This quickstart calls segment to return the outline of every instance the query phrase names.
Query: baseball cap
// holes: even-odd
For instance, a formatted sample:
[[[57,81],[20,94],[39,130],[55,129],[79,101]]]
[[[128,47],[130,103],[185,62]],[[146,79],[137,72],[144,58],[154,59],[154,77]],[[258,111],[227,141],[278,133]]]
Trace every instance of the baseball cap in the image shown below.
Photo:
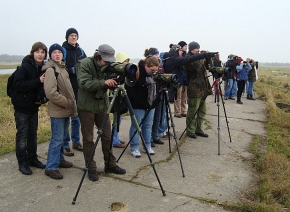
[[[101,56],[104,61],[109,62],[115,62],[116,59],[114,55],[115,54],[115,50],[109,45],[107,44],[103,44],[98,47],[98,52],[100,56]]]

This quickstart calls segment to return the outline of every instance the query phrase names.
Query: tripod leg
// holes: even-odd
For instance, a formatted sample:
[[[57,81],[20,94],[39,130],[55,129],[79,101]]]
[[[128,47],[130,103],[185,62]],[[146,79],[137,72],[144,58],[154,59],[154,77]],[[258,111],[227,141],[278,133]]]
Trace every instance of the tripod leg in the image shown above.
[[[184,171],[181,158],[178,144],[177,139],[176,133],[175,130],[175,126],[173,120],[173,118],[171,110],[170,105],[166,91],[164,89],[163,94],[166,106],[167,117],[167,121],[168,125],[169,126],[169,119],[168,114],[170,115],[171,125],[173,130],[173,134],[176,146],[176,151],[177,149],[179,159],[182,172],[183,177],[185,177]],[[169,129],[170,128],[168,127],[168,135],[169,141],[170,143],[170,138]],[[170,151],[171,153],[171,149],[170,147]],[[169,114],[168,112],[169,109]]]
[[[220,155],[220,111],[219,107],[220,107],[219,89],[217,85],[215,88],[215,99],[217,104],[218,110],[218,124],[217,128],[218,132],[218,155]]]
[[[98,131],[98,135],[93,147],[93,149],[90,155],[88,162],[86,164],[85,168],[83,168],[83,170],[84,172],[78,187],[77,190],[77,191],[73,199],[72,204],[74,205],[76,201],[78,195],[84,179],[86,174],[88,170],[89,165],[92,160],[94,156],[95,150],[99,141],[100,138],[102,134],[103,129],[109,117],[109,113],[111,109],[111,106],[108,110],[108,111],[102,123],[102,125],[100,129]]]
[[[220,92],[220,96],[222,101],[223,108],[226,120],[227,127],[230,140],[230,142],[232,142],[231,137],[229,126],[229,122],[228,121],[226,112],[225,107],[225,103],[223,98],[222,97],[222,92]],[[221,87],[219,83],[219,85],[219,90]]]
[[[134,134],[128,143],[126,147],[127,148],[132,139],[136,133],[137,131],[142,141],[142,143],[145,148],[146,153],[150,162],[150,164],[153,169],[155,175],[159,184],[161,190],[163,194],[163,196],[166,196],[165,192],[161,184],[161,182],[157,173],[156,168],[155,170],[155,165],[152,160],[149,153],[147,148],[146,147],[145,141],[141,131],[141,129],[139,125],[137,120],[130,102],[125,89],[123,88],[122,88],[123,90],[122,91],[124,95],[124,97],[126,101],[129,112],[130,115],[137,130],[134,133]],[[143,120],[145,120],[149,110],[148,110],[145,115],[140,125],[142,124]],[[124,149],[121,155],[124,153],[125,149]]]

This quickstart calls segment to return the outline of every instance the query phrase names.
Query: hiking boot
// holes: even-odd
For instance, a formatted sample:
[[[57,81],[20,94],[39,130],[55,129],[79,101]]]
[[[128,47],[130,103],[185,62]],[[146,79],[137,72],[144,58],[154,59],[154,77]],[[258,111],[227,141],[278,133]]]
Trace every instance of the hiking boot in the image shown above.
[[[54,179],[63,179],[63,175],[58,171],[60,170],[45,170],[45,175],[46,175]]]
[[[243,104],[243,102],[239,101],[236,102],[239,104]]]
[[[136,150],[131,152],[132,156],[136,158],[140,158],[141,156],[141,154],[139,150]]]
[[[98,175],[96,170],[88,170],[88,176],[91,181],[97,181],[98,179]]]
[[[62,168],[69,168],[73,167],[73,163],[69,162],[65,160],[64,160],[60,162],[59,167]]]
[[[188,115],[186,114],[181,114],[182,117],[186,117]]]
[[[69,147],[68,148],[64,148],[64,155],[67,156],[74,156],[74,154]]]
[[[187,133],[187,135],[188,137],[196,139],[197,137],[195,133]]]
[[[121,168],[117,165],[113,167],[107,169],[107,172],[110,173],[118,174],[122,175],[126,173],[126,170]]]
[[[124,148],[125,146],[126,145],[121,143],[118,145],[112,147],[119,148]]]
[[[31,175],[32,173],[32,172],[27,162],[21,162],[23,163],[19,163],[19,170],[22,174],[27,175]]]
[[[73,149],[75,149],[79,151],[83,151],[83,145],[82,147],[81,143],[73,143]]]
[[[162,142],[159,138],[155,140],[153,138],[153,143],[163,145],[164,144],[163,140]]]
[[[203,137],[208,137],[209,135],[208,134],[203,132],[204,133],[194,133],[197,135]]]
[[[149,149],[147,149],[149,154],[151,155],[155,155],[154,149],[153,151],[150,147]],[[146,150],[145,149],[141,150],[145,153],[146,153]]]
[[[32,166],[38,168],[43,169],[47,166],[45,165],[40,161],[36,158],[37,159],[33,159],[29,161],[29,166]]]

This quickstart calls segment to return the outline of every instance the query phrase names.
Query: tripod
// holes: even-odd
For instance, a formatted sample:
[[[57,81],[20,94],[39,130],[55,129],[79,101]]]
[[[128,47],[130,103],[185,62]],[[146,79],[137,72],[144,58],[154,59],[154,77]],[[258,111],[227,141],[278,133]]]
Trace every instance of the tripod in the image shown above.
[[[88,169],[90,163],[94,156],[95,150],[97,146],[103,131],[103,129],[109,117],[110,112],[115,102],[117,97],[122,93],[124,96],[130,115],[141,138],[143,144],[145,147],[145,142],[142,133],[135,116],[130,102],[125,89],[121,86],[119,84],[115,90],[114,95],[110,105],[106,113],[106,115],[103,121],[101,126],[98,130],[98,135],[96,141],[95,141],[93,149],[90,155],[90,157],[84,168],[82,169],[84,173],[83,174],[80,182],[75,195],[73,199],[72,204],[74,205],[78,195]],[[166,195],[164,191],[158,176],[153,162],[147,149],[146,147],[145,149],[151,165],[153,169],[158,182],[164,197]],[[117,117],[116,112],[114,112],[114,119],[113,123],[114,123],[118,122],[115,120]],[[110,164],[107,164],[105,172],[107,173],[108,171],[109,165]],[[110,148],[110,152],[111,154],[112,150],[112,143],[111,141]],[[108,162],[109,163],[110,159],[110,155],[109,153],[109,157]]]
[[[215,79],[213,83],[212,88],[214,88],[215,96],[215,103],[217,103],[218,111],[218,128],[217,126],[218,134],[218,155],[220,155],[220,109],[219,111],[220,103],[220,98],[222,101],[222,103],[225,116],[226,120],[227,127],[230,140],[230,142],[232,142],[228,122],[227,116],[225,108],[225,104],[224,100],[222,96],[222,92],[220,84],[223,82],[219,80],[221,79],[219,77]]]
[[[220,78],[216,78],[214,81],[212,86],[210,87],[213,88],[214,88],[215,98],[215,103],[217,103],[218,109],[218,128],[217,126],[218,132],[218,155],[220,155],[220,112],[219,108],[220,104],[220,97],[222,100],[223,108],[226,120],[230,141],[231,143],[231,137],[229,128],[228,121],[226,113],[224,100],[222,96],[222,92],[220,84],[223,82],[220,82]],[[190,121],[187,125],[184,131],[181,135],[179,139],[179,141],[187,129],[190,125],[200,108],[203,102],[206,101],[208,94],[204,94],[206,95],[203,98],[202,96],[202,100],[198,108]]]
[[[144,120],[145,120],[151,109],[153,109],[160,99],[161,97],[162,99],[162,109],[164,103],[166,106],[166,118],[168,130],[169,147],[169,151],[171,154],[170,132],[169,134],[169,130],[170,128],[169,121],[169,116],[170,114],[171,125],[173,130],[174,140],[175,138],[176,149],[178,153],[179,159],[183,177],[185,177],[182,163],[178,145],[176,137],[175,126],[173,122],[173,117],[171,112],[170,103],[169,103],[167,91],[166,86],[164,86],[159,90],[158,94],[150,107],[146,112],[144,117],[141,122],[140,121],[139,127],[142,125]],[[130,143],[137,132],[136,130],[133,135],[130,139],[130,140],[126,146],[117,160],[117,163],[119,160],[122,156]],[[143,145],[145,145],[143,140],[142,139]],[[162,115],[162,110],[161,113]],[[151,163],[151,158],[150,161]]]

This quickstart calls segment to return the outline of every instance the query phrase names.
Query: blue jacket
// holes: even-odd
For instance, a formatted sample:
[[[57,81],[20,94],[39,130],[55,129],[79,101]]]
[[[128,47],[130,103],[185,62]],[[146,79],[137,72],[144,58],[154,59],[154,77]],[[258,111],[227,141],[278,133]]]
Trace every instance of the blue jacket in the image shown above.
[[[244,63],[240,63],[240,64],[236,66],[237,72],[237,80],[247,81],[248,79],[248,73],[252,68],[250,64],[248,63],[245,65],[242,64]]]

